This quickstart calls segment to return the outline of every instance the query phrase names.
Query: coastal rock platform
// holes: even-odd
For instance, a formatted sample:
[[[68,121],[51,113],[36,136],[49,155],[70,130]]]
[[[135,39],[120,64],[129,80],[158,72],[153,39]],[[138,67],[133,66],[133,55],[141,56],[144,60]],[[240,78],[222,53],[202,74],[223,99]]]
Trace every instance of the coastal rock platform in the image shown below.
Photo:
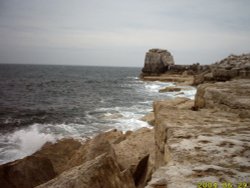
[[[158,101],[154,103],[155,123],[154,122],[155,130],[156,158],[155,165],[157,169],[147,187],[148,188],[165,187],[169,188],[196,187],[201,183],[208,182],[215,184],[219,187],[226,183],[230,183],[236,187],[241,183],[250,183],[250,116],[241,117],[235,110],[238,110],[236,105],[234,111],[226,110],[225,111],[224,104],[217,103],[214,107],[209,106],[198,109],[194,107],[194,102],[183,98],[178,98],[173,101]],[[234,82],[243,83],[238,85],[237,92],[244,92],[245,84],[250,84],[250,80],[233,81],[223,85],[222,90],[230,89]],[[216,104],[216,98],[204,97],[205,103],[213,100]],[[198,90],[196,97],[204,94],[203,90]],[[244,110],[243,105],[238,107],[242,114]],[[234,103],[237,99],[232,97],[230,102]],[[245,93],[245,99],[247,96],[250,102],[250,95]],[[232,89],[231,94],[236,92],[237,91]],[[245,103],[246,108],[249,103]]]

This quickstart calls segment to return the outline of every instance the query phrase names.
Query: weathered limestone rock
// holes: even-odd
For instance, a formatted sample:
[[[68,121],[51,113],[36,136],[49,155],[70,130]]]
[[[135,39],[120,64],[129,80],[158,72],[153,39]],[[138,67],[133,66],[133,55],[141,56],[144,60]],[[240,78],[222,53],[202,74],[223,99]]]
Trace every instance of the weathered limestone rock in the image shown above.
[[[155,115],[155,137],[154,135],[155,141],[155,165],[154,163],[155,168],[159,168],[159,167],[164,165],[170,160],[171,156],[170,152],[166,146],[165,148],[166,143],[165,142],[167,137],[168,131],[166,127],[161,125],[168,120],[163,117],[162,116],[161,112],[163,112],[171,110],[175,111],[178,108],[183,109],[191,108],[193,104],[190,99],[178,97],[175,100],[157,101],[153,104]]]
[[[168,70],[168,73],[173,74],[177,74],[185,76],[186,75],[193,75],[198,73],[205,68],[198,63],[195,64],[189,65],[171,65]]]
[[[207,66],[202,66],[198,63],[197,63],[190,65],[175,65],[173,57],[169,51],[162,49],[150,49],[146,54],[145,59],[144,66],[142,70],[141,78],[146,79],[152,79],[150,78],[145,78],[154,76],[152,77],[158,76],[163,74],[178,75],[183,77],[193,75],[203,72],[206,68],[207,70]]]
[[[243,54],[238,56],[236,55],[231,55],[224,59],[211,65],[201,73],[198,75],[196,75],[194,81],[194,85],[198,85],[202,83],[212,82],[223,81],[227,81],[232,79],[235,78],[249,79],[250,77],[250,54]]]
[[[91,188],[89,187],[98,188],[135,188],[134,182],[132,177],[129,171],[121,171],[118,165],[113,158],[105,154],[103,154],[79,166],[77,166],[63,173],[57,177],[44,184],[37,187],[38,188],[71,188],[75,187],[80,188]]]
[[[138,130],[129,135],[126,140],[123,141],[118,144],[113,145],[116,155],[119,166],[120,165],[121,169],[129,169],[133,175],[136,187],[139,188],[144,187],[146,183],[149,179],[153,170],[154,156],[154,129],[142,128]]]
[[[3,180],[4,187],[33,187],[48,181],[53,178],[57,175],[75,166],[80,165],[104,153],[107,153],[115,159],[115,154],[111,144],[115,142],[118,143],[123,140],[124,140],[126,135],[119,131],[114,130],[104,133],[100,134],[93,139],[87,141],[83,144],[77,140],[71,139],[63,139],[54,144],[46,143],[40,150],[28,157],[9,163],[0,166],[0,179],[4,179]]]
[[[116,158],[114,150],[111,144],[114,142],[120,141],[119,139],[123,138],[124,137],[123,133],[119,131],[114,130],[108,132],[102,133],[91,139],[87,141],[76,151],[72,157],[68,160],[66,165],[68,170],[69,169],[73,167],[80,165],[104,153],[107,153],[115,159]]]
[[[123,170],[129,170],[133,176],[133,180],[137,188],[143,187],[150,176],[152,172],[154,157],[154,147],[153,130],[145,128],[143,128],[133,132],[129,132],[125,134],[119,131],[115,130],[99,134],[94,138],[88,141],[82,146],[78,150],[67,163],[69,169],[75,166],[80,165],[104,153],[108,153],[118,163],[119,167]],[[143,147],[146,143],[148,147]]]
[[[181,91],[181,88],[175,87],[165,87],[167,88],[160,89],[159,92],[177,92]]]
[[[111,179],[107,182],[103,180],[104,184],[107,183],[104,187],[131,187],[142,188],[149,179],[153,169],[154,153],[154,147],[153,130],[144,128],[134,132],[130,131],[124,134],[120,131],[114,130],[100,134],[93,138],[88,140],[83,143],[73,139],[63,139],[54,144],[46,144],[38,151],[31,156],[11,163],[5,164],[0,166],[0,176],[1,184],[5,187],[33,187],[49,181],[57,175],[63,176],[63,179],[50,186],[61,187],[60,186],[66,187],[74,185],[88,187],[97,186],[97,187],[102,185],[101,177],[103,179],[105,174],[97,174],[102,172],[107,174],[104,170],[111,170]],[[106,153],[112,161],[104,159],[96,163],[96,162],[91,161]],[[74,174],[74,181],[61,174],[65,173]],[[87,182],[81,182],[85,178],[80,175],[90,173]],[[94,183],[92,178],[95,178],[96,176],[100,177],[100,182]],[[113,163],[120,168],[118,172],[117,170],[112,171],[113,167]],[[85,166],[79,171],[74,169],[80,166]],[[111,169],[105,165],[111,164]],[[112,181],[112,175],[116,179]],[[85,164],[91,169],[88,170]],[[125,176],[126,182],[122,177]],[[146,143],[148,147],[144,147]],[[100,168],[97,172],[97,167]],[[49,186],[47,184],[43,186]],[[125,184],[122,186],[119,184]]]
[[[142,70],[142,72],[146,75],[157,75],[163,73],[167,70],[169,66],[174,64],[174,60],[172,55],[171,54],[171,53],[166,50],[160,49],[150,49],[146,54],[145,60],[144,67]]]
[[[212,84],[203,84],[199,86],[198,87],[196,96],[195,101],[195,107],[200,108],[206,107],[207,108],[218,108],[225,111],[230,111],[240,115],[243,113],[245,117],[247,113],[248,114],[250,115],[250,80],[248,79],[238,79],[240,80],[236,80],[224,82],[220,82]]]
[[[74,155],[77,151],[82,145],[79,141],[72,139],[64,139],[60,140],[56,143],[53,144],[49,143],[45,144],[41,149],[31,156],[42,157],[48,158],[51,162],[56,173],[57,174],[59,174],[68,169],[67,164],[67,163]]]
[[[143,80],[146,81],[157,81],[170,82],[174,82],[179,86],[189,86],[193,84],[194,80],[194,76],[192,75],[184,75],[168,73],[163,73],[165,74],[162,74],[158,76],[143,76]]]
[[[29,156],[23,159],[1,165],[0,168],[0,186],[4,188],[32,188],[43,183],[48,181],[56,176],[56,174],[53,168],[51,161],[47,158],[43,157]]]
[[[208,81],[213,81],[213,76],[211,72],[210,67],[209,69],[199,74],[195,75],[194,74],[194,79],[192,85],[196,86],[200,84],[205,82],[205,80]]]
[[[199,87],[203,88],[203,94],[199,93],[202,99],[200,105],[206,107],[205,109],[191,110],[192,104],[187,100],[179,98],[172,101],[160,101],[154,103],[155,121],[155,139],[156,149],[155,164],[158,169],[153,174],[151,180],[145,188],[155,188],[159,187],[176,188],[188,187],[193,188],[197,187],[199,182],[218,182],[218,187],[222,187],[222,182],[232,182],[236,188],[239,182],[249,182],[250,178],[250,126],[250,116],[246,115],[243,119],[236,111],[227,110],[237,107],[237,110],[245,112],[249,105],[250,97],[248,89],[249,85],[249,80],[236,80],[230,82],[200,85]],[[236,89],[241,82],[242,89]],[[225,96],[226,92],[229,97]],[[224,109],[223,105],[227,106]]]
[[[155,117],[154,116],[154,112],[151,112],[147,114],[141,118],[142,121],[149,122],[147,123],[153,126],[154,126],[154,124]]]
[[[177,86],[170,86],[163,88],[159,90],[160,93],[165,92],[178,92],[182,91],[193,90],[193,87],[183,87],[184,85],[181,86],[181,85]]]

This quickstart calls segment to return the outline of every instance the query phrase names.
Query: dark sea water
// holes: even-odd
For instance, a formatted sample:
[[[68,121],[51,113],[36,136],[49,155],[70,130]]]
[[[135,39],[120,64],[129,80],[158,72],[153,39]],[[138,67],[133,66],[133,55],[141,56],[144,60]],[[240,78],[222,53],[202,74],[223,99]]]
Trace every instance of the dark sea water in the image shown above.
[[[140,68],[102,67],[66,66],[38,65],[0,65],[0,163],[11,161],[31,154],[37,150],[47,141],[54,142],[58,139],[66,137],[84,138],[91,137],[95,134],[115,128],[123,131],[130,130],[135,130],[141,127],[150,126],[139,119],[152,110],[152,104],[153,100],[158,99],[174,98],[177,93],[158,93],[159,89],[173,84],[174,83],[151,82],[144,82],[139,79]],[[185,90],[183,95],[192,98],[196,90],[187,91]]]

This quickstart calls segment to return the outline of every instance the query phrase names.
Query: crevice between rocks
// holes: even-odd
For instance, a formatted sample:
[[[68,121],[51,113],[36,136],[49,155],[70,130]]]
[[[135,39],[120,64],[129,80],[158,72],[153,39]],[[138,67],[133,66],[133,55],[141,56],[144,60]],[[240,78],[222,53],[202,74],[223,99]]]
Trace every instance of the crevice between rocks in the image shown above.
[[[147,155],[141,159],[141,160],[137,166],[134,173],[133,172],[133,177],[135,184],[137,188],[141,188],[145,186],[147,174],[148,172],[148,162],[150,154],[149,156],[149,154]]]

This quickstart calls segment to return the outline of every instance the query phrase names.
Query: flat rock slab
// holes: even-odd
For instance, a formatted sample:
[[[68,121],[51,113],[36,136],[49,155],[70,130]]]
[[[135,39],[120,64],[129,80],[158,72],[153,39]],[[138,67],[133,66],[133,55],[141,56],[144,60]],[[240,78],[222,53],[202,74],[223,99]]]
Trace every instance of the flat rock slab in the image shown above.
[[[213,109],[203,109],[198,111],[194,111],[176,106],[170,108],[169,101],[164,102],[155,102],[155,123],[156,155],[156,159],[161,167],[154,173],[151,180],[148,184],[147,188],[165,187],[170,188],[197,187],[200,182],[207,183],[209,182],[218,184],[218,187],[222,187],[223,183],[232,183],[236,188],[240,182],[250,182],[250,118],[241,119],[237,114],[230,112],[225,112]],[[178,100],[182,106],[185,101]]]

